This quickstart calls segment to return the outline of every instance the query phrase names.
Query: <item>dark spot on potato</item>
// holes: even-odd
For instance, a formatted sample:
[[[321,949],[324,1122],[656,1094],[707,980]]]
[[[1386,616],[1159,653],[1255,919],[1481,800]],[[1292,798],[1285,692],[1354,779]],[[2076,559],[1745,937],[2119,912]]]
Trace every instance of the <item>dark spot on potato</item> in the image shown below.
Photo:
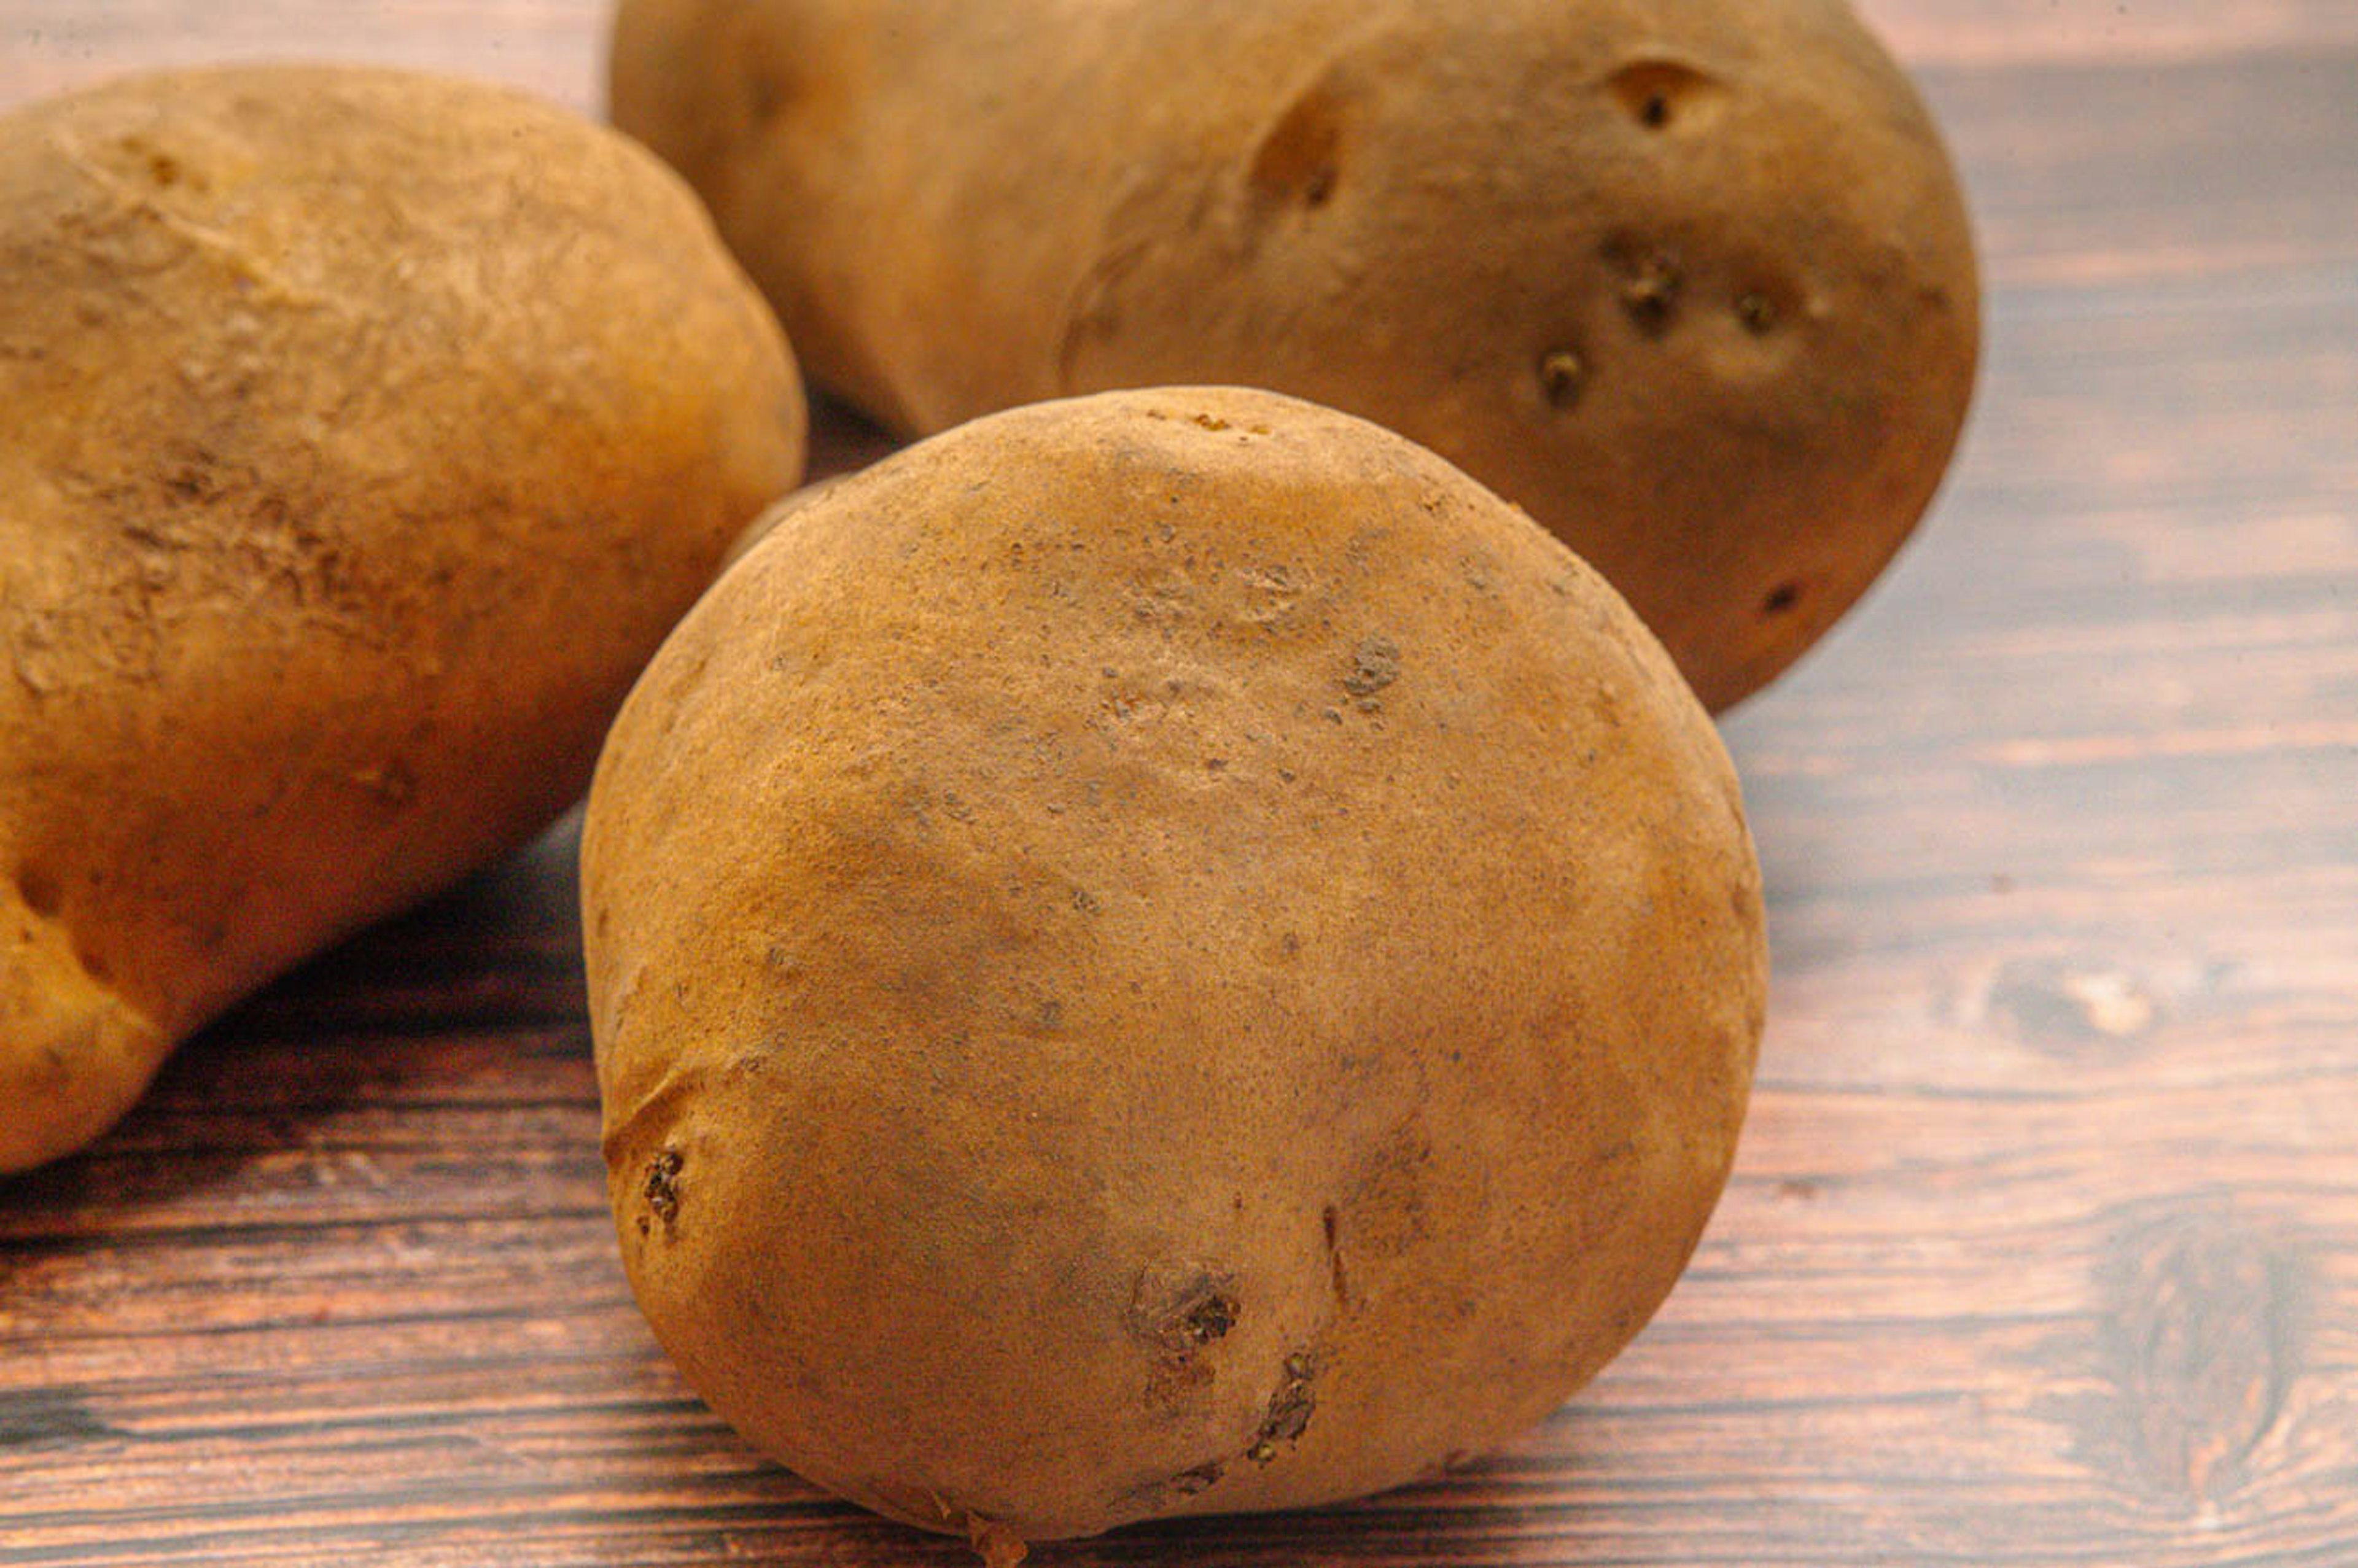
[[[1747,330],[1756,335],[1765,335],[1774,330],[1779,323],[1779,312],[1773,299],[1760,291],[1748,291],[1738,297],[1736,308],[1738,318]]]
[[[1244,1309],[1232,1280],[1198,1269],[1185,1273],[1174,1288],[1171,1275],[1150,1269],[1141,1273],[1128,1314],[1129,1327],[1153,1347],[1144,1391],[1148,1403],[1165,1407],[1214,1381],[1214,1369],[1201,1353],[1233,1331]]]
[[[131,168],[159,189],[169,189],[189,179],[189,171],[173,156],[152,146],[146,137],[135,135],[119,138],[115,148]]]
[[[1797,582],[1789,581],[1777,586],[1763,600],[1762,612],[1765,616],[1776,616],[1789,612],[1796,607],[1801,596],[1801,585]]]
[[[1170,1479],[1169,1489],[1180,1496],[1191,1497],[1202,1494],[1222,1479],[1226,1467],[1215,1460],[1183,1472]]]
[[[1222,1337],[1235,1325],[1240,1304],[1232,1297],[1224,1293],[1215,1292],[1189,1310],[1180,1322],[1182,1335],[1196,1345],[1207,1344]]]
[[[1635,61],[1617,70],[1607,81],[1608,89],[1631,118],[1649,132],[1666,132],[1677,125],[1688,129],[1701,123],[1696,112],[1714,105],[1725,95],[1725,88],[1709,73],[1681,62],[1659,59]]]
[[[74,952],[76,963],[92,980],[103,986],[113,979],[111,966],[103,955],[88,943],[77,943]]]
[[[1342,680],[1345,689],[1356,697],[1367,698],[1396,682],[1401,674],[1401,650],[1390,639],[1379,635],[1365,639],[1354,653],[1352,671]]]
[[[1579,403],[1588,380],[1588,367],[1583,356],[1572,349],[1560,348],[1547,351],[1540,359],[1538,373],[1541,385],[1547,402],[1557,410],[1568,410]]]
[[[1339,181],[1341,136],[1340,104],[1323,85],[1304,93],[1265,135],[1251,162],[1248,179],[1252,189],[1266,203],[1296,205],[1312,211],[1325,206],[1333,198]]]
[[[756,129],[763,127],[782,112],[788,97],[787,90],[766,61],[748,59],[742,70],[743,103],[750,125]]]
[[[1347,1305],[1349,1301],[1348,1283],[1343,1257],[1339,1246],[1340,1215],[1336,1206],[1329,1205],[1323,1209],[1321,1217],[1325,1249],[1328,1260],[1331,1289],[1338,1303]]]
[[[1314,1362],[1305,1351],[1288,1356],[1285,1365],[1286,1379],[1271,1399],[1263,1421],[1246,1456],[1257,1464],[1268,1464],[1278,1455],[1277,1444],[1296,1442],[1307,1429],[1316,1406],[1311,1381]]]
[[[1684,280],[1677,259],[1670,253],[1658,251],[1629,262],[1620,295],[1624,308],[1637,328],[1648,337],[1658,337],[1666,332],[1673,320]]]
[[[1130,1488],[1128,1497],[1159,1509],[1167,1507],[1171,1500],[1199,1496],[1217,1485],[1226,1475],[1227,1465],[1217,1458],[1171,1475],[1158,1476]]]
[[[676,1223],[679,1209],[678,1177],[684,1167],[684,1157],[678,1151],[667,1149],[657,1154],[650,1163],[643,1189],[645,1202],[654,1217],[662,1221],[667,1233]]]
[[[52,919],[59,914],[62,902],[62,890],[56,878],[41,868],[27,864],[20,868],[16,880],[18,895],[26,909],[39,919]]]

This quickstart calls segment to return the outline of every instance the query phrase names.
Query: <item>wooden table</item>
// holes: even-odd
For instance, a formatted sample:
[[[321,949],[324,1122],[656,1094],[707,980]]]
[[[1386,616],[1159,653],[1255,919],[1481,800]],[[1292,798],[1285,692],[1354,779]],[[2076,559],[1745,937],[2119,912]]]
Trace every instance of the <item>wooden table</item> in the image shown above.
[[[1990,284],[1988,369],[1971,439],[1933,520],[1866,606],[1802,667],[1728,722],[1766,864],[1778,970],[1758,1099],[1734,1184],[1690,1275],[1639,1344],[1537,1435],[1466,1474],[1330,1513],[1141,1530],[1042,1556],[1065,1564],[2089,1565],[2358,1565],[2358,6],[2342,0],[1876,0],[1868,8],[1918,69],[1953,137],[1978,208]],[[490,877],[308,968],[182,1052],[144,1108],[90,1155],[0,1188],[0,1564],[953,1565],[965,1551],[841,1508],[757,1458],[684,1390],[630,1304],[604,1207],[565,830]],[[603,7],[590,0],[0,1],[0,102],[148,61],[309,50],[474,70],[591,106]],[[837,418],[826,444],[839,466],[871,439]]]

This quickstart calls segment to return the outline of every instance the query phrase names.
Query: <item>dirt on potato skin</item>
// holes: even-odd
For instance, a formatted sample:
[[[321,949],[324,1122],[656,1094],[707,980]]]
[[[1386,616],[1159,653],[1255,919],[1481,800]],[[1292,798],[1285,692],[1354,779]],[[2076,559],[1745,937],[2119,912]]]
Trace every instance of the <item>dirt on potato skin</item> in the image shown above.
[[[800,383],[773,321],[676,176],[614,133],[505,89],[366,68],[242,67],[131,77],[0,116],[0,1173],[66,1154],[119,1118],[176,1041],[301,957],[454,881],[544,827],[578,795],[627,685],[746,521],[801,474],[806,423]]]
[[[1705,714],[1628,606],[1559,544],[1440,460],[1363,422],[1263,392],[1174,388],[1019,409],[928,441],[793,510],[699,604],[637,687],[608,742],[585,826],[582,898],[612,1199],[627,1271],[655,1332],[698,1390],[754,1442],[815,1482],[911,1524],[1005,1542],[1089,1534],[1143,1518],[1304,1506],[1376,1491],[1500,1443],[1549,1412],[1638,1332],[1681,1271],[1726,1175],[1747,1093],[1766,987],[1758,880],[1733,772]]]

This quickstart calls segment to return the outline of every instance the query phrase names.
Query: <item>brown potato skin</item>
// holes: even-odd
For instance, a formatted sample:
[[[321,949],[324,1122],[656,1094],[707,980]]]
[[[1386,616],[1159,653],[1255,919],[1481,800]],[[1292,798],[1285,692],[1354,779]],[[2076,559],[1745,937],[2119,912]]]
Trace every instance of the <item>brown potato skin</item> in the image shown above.
[[[577,797],[627,685],[710,576],[735,531],[800,475],[806,437],[802,388],[774,321],[675,175],[613,132],[505,90],[383,70],[272,67],[143,76],[31,106],[0,121],[0,1172],[26,1169],[86,1144],[124,1112],[176,1041],[308,953],[450,882],[535,832]]]
[[[1829,628],[1884,568],[1930,503],[1958,436],[1974,376],[1980,306],[1963,197],[1934,126],[1907,79],[1840,0],[1495,0],[1455,5],[1412,0],[622,0],[611,61],[612,116],[687,173],[781,315],[815,377],[904,432],[930,432],[997,407],[1109,387],[1211,381],[1268,386],[1359,414],[1428,446],[1534,515],[1623,590],[1714,711],[1766,684]]]
[[[1706,715],[1628,606],[1556,540],[1435,457],[1363,421],[1260,391],[1184,389],[1106,394],[997,415],[916,446],[795,507],[712,589],[650,665],[609,738],[584,826],[583,914],[610,1183],[627,1271],[650,1321],[693,1385],[752,1441],[817,1483],[912,1524],[968,1533],[994,1552],[1157,1516],[1307,1506],[1379,1490],[1509,1438],[1553,1409],[1634,1336],[1672,1287],[1725,1180],[1747,1094],[1767,981],[1758,877],[1734,773]]]

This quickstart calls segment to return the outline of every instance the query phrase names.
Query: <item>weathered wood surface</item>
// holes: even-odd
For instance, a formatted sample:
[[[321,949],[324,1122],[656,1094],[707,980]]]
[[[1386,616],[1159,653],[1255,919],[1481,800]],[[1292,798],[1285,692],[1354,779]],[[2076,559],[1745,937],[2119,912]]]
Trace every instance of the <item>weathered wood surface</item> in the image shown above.
[[[1760,1088],[1736,1181],[1689,1278],[1633,1351],[1533,1438],[1467,1473],[1346,1510],[1141,1530],[1044,1556],[1068,1564],[1921,1565],[2343,1568],[2358,1563],[2358,7],[2339,1],[1877,0],[1868,10],[1920,69],[1974,191],[1991,276],[1989,369],[1968,449],[1932,523],[1865,607],[1817,654],[1729,721],[1768,877],[1778,971]],[[838,1507],[754,1457],[683,1390],[628,1302],[604,1212],[572,913],[571,840],[561,831],[492,877],[308,968],[180,1054],[149,1103],[89,1156],[0,1188],[0,1564],[818,1565],[957,1563],[966,1553]],[[313,52],[473,70],[592,107],[603,6],[590,0],[308,0],[283,5],[0,0],[0,103],[149,61]],[[839,419],[826,445],[838,465],[874,443]]]

